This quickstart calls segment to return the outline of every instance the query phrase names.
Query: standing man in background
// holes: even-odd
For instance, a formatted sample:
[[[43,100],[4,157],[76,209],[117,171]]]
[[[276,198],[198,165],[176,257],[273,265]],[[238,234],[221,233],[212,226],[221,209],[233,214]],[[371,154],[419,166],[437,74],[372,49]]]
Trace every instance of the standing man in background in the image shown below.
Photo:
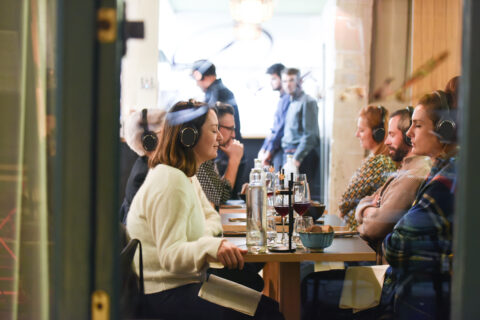
[[[318,200],[320,198],[319,157],[318,150],[320,145],[320,141],[318,119],[318,108],[316,100],[312,97],[304,93],[301,87],[301,81],[300,70],[293,68],[288,68],[282,72],[282,77],[283,87],[290,99],[290,105],[286,114],[285,120],[284,133],[281,144],[285,155],[292,154],[293,156],[295,165],[299,168],[299,173],[305,173],[309,182],[312,199]]]
[[[238,108],[234,95],[223,83],[221,79],[217,78],[215,65],[211,62],[203,59],[195,61],[192,68],[192,75],[195,80],[197,85],[205,94],[205,102],[211,105],[214,105],[219,102],[231,105],[234,110],[234,136],[239,142],[243,142],[243,141],[240,131],[240,120]],[[229,157],[223,150],[218,150],[218,154],[215,162],[219,173],[222,177],[226,174],[228,167]],[[240,192],[242,184],[245,182],[244,172],[245,168],[245,158],[242,159],[238,168],[237,178],[234,187],[233,185],[232,197],[236,198],[237,193]]]
[[[234,108],[235,116],[234,115],[235,123],[235,136],[240,142],[242,139],[240,131],[240,120],[237,104],[234,95],[223,83],[221,79],[217,78],[215,65],[211,62],[207,60],[198,60],[193,64],[192,75],[196,81],[197,86],[205,93],[205,101],[207,104],[214,105],[218,102],[229,104]]]
[[[285,91],[282,86],[282,81],[281,76],[282,72],[285,68],[284,64],[278,63],[269,67],[266,72],[271,76],[271,82],[272,90],[279,92],[280,97],[274,117],[273,127],[269,136],[265,139],[258,156],[262,160],[264,165],[273,165],[276,171],[280,170],[283,164],[283,150],[281,144],[281,140],[283,136],[284,132],[285,116],[290,104],[290,96]]]

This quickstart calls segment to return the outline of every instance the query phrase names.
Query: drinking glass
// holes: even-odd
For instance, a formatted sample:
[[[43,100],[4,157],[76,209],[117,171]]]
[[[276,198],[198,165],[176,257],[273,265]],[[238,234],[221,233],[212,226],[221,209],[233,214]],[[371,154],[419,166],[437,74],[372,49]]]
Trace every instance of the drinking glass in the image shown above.
[[[270,247],[275,245],[276,239],[277,238],[276,223],[275,216],[273,215],[267,215],[267,245]]]
[[[273,171],[273,167],[269,166],[271,167],[264,167],[265,175],[265,182],[267,194],[267,205],[271,210],[273,206],[273,195],[275,188],[275,184],[276,176],[274,172]]]
[[[306,232],[309,228],[313,226],[313,218],[309,216],[300,216],[296,218],[294,226],[294,230],[293,239],[294,239],[297,246],[298,247],[303,247],[299,234],[301,232]]]
[[[282,217],[282,233],[281,242],[283,245],[286,241],[285,236],[285,217],[288,213],[289,209],[289,199],[288,190],[284,188],[283,181],[283,175],[279,172],[275,181],[274,199],[273,199],[275,211]]]
[[[293,188],[294,196],[294,201],[293,206],[295,211],[301,216],[307,211],[311,204],[310,199],[310,192],[308,182],[305,174],[298,174],[294,176],[294,184]]]

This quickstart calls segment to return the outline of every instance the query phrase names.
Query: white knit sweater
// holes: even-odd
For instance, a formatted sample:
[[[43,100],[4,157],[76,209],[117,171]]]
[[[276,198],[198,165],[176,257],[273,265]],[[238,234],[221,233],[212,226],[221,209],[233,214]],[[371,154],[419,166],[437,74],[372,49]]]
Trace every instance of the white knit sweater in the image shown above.
[[[206,260],[208,256],[216,259],[218,249],[223,239],[212,236],[221,233],[222,229],[220,217],[208,201],[196,177],[189,178],[181,171],[173,167],[161,164],[150,170],[143,184],[133,199],[127,218],[127,229],[131,238],[136,238],[141,241],[143,250],[143,262],[145,289],[146,294],[154,293],[170,289],[194,282],[200,282],[207,266]],[[138,273],[138,251],[134,261]]]

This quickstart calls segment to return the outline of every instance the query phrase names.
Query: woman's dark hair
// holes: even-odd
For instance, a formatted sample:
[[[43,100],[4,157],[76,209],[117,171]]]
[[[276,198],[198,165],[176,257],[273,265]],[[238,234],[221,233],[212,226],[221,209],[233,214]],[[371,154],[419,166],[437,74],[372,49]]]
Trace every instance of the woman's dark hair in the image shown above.
[[[180,140],[182,129],[189,127],[193,127],[198,131],[197,142],[202,134],[202,127],[206,120],[210,109],[216,113],[216,108],[201,102],[197,102],[192,100],[178,102],[171,108],[167,114],[164,126],[161,134],[159,138],[159,143],[153,155],[149,160],[149,167],[152,168],[159,164],[165,164],[176,168],[182,171],[189,177],[193,176],[197,170],[197,164],[193,148],[185,146]],[[190,120],[187,115],[186,121],[179,121],[179,117],[176,117],[176,112],[189,110],[191,109],[191,114],[195,116],[195,111],[200,113],[194,118]],[[182,112],[182,117],[185,117],[186,114]],[[201,112],[203,107],[206,112]]]

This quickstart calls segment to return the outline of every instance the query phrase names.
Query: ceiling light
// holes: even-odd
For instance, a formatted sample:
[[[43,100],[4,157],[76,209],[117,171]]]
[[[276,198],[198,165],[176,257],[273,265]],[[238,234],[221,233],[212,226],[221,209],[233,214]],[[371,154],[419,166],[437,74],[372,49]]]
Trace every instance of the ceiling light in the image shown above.
[[[234,20],[238,23],[259,24],[268,20],[272,17],[273,13],[273,0],[230,0],[230,7],[232,16]]]

